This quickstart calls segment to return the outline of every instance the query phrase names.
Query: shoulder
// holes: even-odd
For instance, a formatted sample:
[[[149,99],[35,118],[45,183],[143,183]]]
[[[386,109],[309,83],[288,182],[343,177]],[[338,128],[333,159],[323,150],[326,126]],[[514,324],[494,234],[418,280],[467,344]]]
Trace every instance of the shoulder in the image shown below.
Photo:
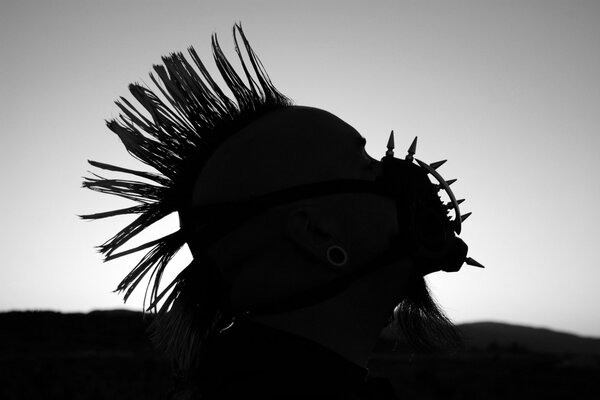
[[[366,370],[354,365],[337,355],[315,343],[280,331],[255,324],[242,323],[222,333],[221,337],[213,342],[209,357],[205,358],[204,372],[198,375],[196,384],[204,394],[205,399],[226,399],[247,398],[274,399],[331,399],[360,400],[359,393],[366,376]]]

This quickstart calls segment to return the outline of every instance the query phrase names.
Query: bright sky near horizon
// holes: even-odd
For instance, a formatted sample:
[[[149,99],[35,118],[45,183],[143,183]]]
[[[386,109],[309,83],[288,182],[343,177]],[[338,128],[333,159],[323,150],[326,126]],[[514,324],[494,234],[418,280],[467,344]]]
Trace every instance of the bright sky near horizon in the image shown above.
[[[389,131],[396,131],[396,148],[408,147],[414,136],[420,137],[417,156],[425,161],[450,160],[440,170],[446,178],[459,178],[453,186],[456,195],[467,199],[462,209],[473,212],[461,234],[470,247],[470,254],[488,267],[484,270],[466,267],[458,274],[440,273],[428,279],[434,294],[454,322],[490,320],[544,327],[600,338],[600,268],[597,250],[600,220],[600,171],[597,166],[600,139],[600,1],[507,0],[503,1],[223,1],[41,1],[4,0],[0,4],[0,176],[2,187],[0,205],[4,213],[0,238],[0,311],[38,309],[72,312],[114,308],[141,309],[143,287],[124,306],[119,295],[111,292],[136,260],[128,259],[103,264],[93,248],[117,232],[125,221],[82,222],[76,215],[107,210],[122,202],[80,188],[82,177],[88,173],[87,159],[139,168],[103,122],[118,115],[114,100],[127,94],[128,82],[151,82],[147,74],[161,56],[193,46],[214,72],[210,55],[210,34],[216,32],[226,53],[234,57],[231,27],[239,20],[276,86],[298,104],[324,108],[351,124],[368,139],[367,149],[374,158],[382,158]],[[189,256],[183,253],[175,262],[182,267]]]

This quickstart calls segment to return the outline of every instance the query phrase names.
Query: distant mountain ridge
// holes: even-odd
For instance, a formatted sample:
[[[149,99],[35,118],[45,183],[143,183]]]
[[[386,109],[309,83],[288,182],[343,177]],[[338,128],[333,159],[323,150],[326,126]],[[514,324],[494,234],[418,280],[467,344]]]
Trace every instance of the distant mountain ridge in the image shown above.
[[[477,322],[457,325],[464,335],[468,345],[474,347],[485,349],[493,344],[505,348],[515,344],[524,349],[536,352],[551,353],[594,354],[600,356],[600,338],[594,338],[584,337],[569,333],[559,332],[544,328],[537,328],[497,322]]]
[[[105,310],[86,313],[63,313],[47,311],[0,312],[0,351],[5,353],[44,351],[103,351],[107,350],[118,351],[152,352],[148,329],[152,316],[147,314],[145,320],[140,312],[124,310]],[[516,348],[532,352],[562,354],[564,353],[600,355],[600,338],[589,338],[550,330],[496,322],[477,322],[457,325],[464,336],[467,350],[477,349],[488,350],[495,348]]]
[[[0,354],[57,353],[108,352],[150,353],[154,351],[149,339],[148,330],[150,318],[143,318],[142,313],[125,310],[110,310],[106,311],[93,311],[89,313],[64,313],[49,311],[0,312]]]

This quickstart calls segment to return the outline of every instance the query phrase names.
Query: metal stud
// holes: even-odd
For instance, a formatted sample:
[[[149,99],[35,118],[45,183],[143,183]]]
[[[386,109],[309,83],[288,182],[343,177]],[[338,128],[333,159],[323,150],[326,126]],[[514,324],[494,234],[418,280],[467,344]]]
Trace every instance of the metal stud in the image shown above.
[[[436,191],[441,191],[439,190],[445,189],[444,185],[442,184],[438,184],[434,186]],[[450,179],[452,180],[445,181],[445,183],[448,187],[453,184],[453,183],[457,181],[457,179]]]
[[[485,268],[485,266],[480,263],[472,258],[468,257],[465,259],[465,263],[468,265],[469,265],[480,268]]]
[[[454,203],[450,202],[451,203],[445,204],[445,207],[450,210],[454,208]],[[456,201],[456,204],[460,205],[462,203],[466,200],[464,199],[460,199]]]
[[[412,162],[414,158],[415,157],[413,157],[416,152],[417,141],[418,137],[415,137],[408,150],[408,153],[405,159],[407,161]]]
[[[445,163],[448,161],[446,160],[442,160],[430,164],[430,165],[433,169],[437,169]]]
[[[394,155],[394,151],[393,153],[394,147],[394,131],[392,130],[388,141],[387,146],[386,156],[393,157]]]

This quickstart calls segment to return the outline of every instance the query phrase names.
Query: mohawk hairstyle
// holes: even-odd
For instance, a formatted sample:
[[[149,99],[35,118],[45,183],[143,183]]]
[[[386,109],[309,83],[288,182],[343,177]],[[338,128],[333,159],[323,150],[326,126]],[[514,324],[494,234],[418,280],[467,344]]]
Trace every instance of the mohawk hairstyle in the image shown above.
[[[150,272],[144,300],[144,312],[151,311],[157,314],[154,321],[156,342],[184,370],[192,366],[194,356],[209,333],[219,325],[223,312],[220,308],[220,291],[215,272],[208,262],[197,257],[161,292],[159,288],[164,271],[171,259],[186,242],[186,236],[183,229],[131,249],[121,250],[124,245],[151,225],[174,212],[180,212],[190,206],[193,187],[198,174],[221,143],[245,125],[271,111],[292,105],[291,101],[274,87],[259,59],[252,49],[239,23],[233,26],[235,50],[242,66],[245,80],[237,73],[224,54],[218,42],[216,34],[211,35],[213,58],[220,74],[235,100],[230,99],[213,79],[192,47],[187,48],[197,71],[180,52],[162,58],[164,65],[153,65],[157,78],[150,72],[150,78],[167,102],[150,89],[137,83],[129,85],[129,91],[148,114],[148,119],[124,97],[115,102],[121,111],[120,118],[106,121],[108,128],[117,135],[132,156],[153,168],[157,172],[143,172],[94,161],[88,161],[92,166],[106,171],[129,174],[133,179],[108,179],[95,174],[84,179],[83,187],[135,201],[136,206],[81,216],[82,219],[92,220],[127,214],[137,215],[136,219],[98,247],[107,261],[137,252],[146,251],[142,258],[119,284],[116,291],[124,294],[124,301]],[[244,59],[238,43],[239,34],[250,65]],[[147,292],[150,291],[150,306],[146,307]],[[159,311],[156,306],[162,301]]]

